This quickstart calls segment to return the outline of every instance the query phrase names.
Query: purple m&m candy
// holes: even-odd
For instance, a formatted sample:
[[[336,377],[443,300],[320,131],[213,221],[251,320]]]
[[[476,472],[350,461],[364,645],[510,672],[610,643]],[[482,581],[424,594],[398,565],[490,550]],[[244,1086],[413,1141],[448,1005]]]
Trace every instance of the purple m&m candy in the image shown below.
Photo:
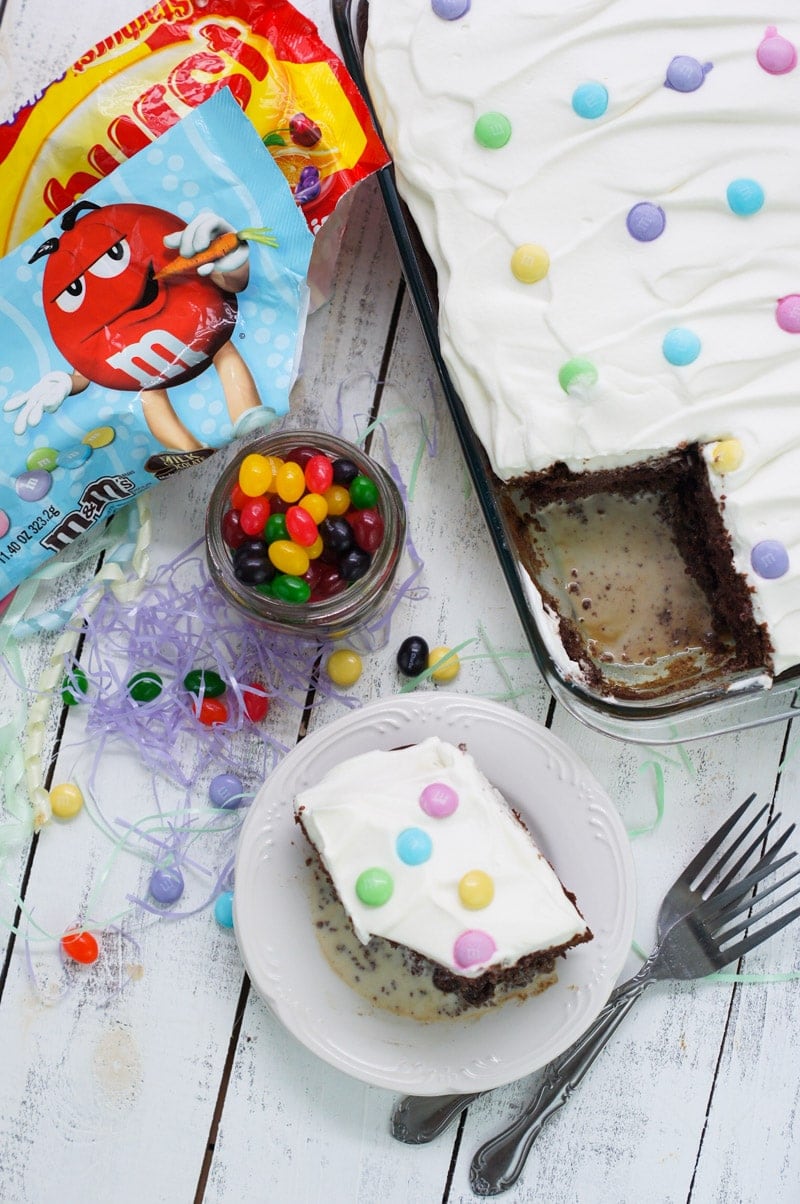
[[[457,792],[447,784],[438,782],[428,784],[420,794],[419,803],[422,810],[429,816],[433,818],[443,818],[449,816],[457,809],[459,801]]]
[[[789,333],[800,333],[800,294],[790,294],[779,299],[776,309],[776,321],[780,328]]]
[[[457,966],[464,968],[487,963],[496,951],[496,944],[492,937],[484,930],[470,929],[461,933],[454,943],[453,952],[453,957]]]
[[[435,15],[446,20],[455,20],[460,18],[466,14],[470,8],[471,0],[431,0],[431,8]]]
[[[244,787],[242,781],[235,775],[231,773],[223,773],[216,776],[209,785],[209,798],[212,806],[224,809],[235,809],[241,806]]]
[[[169,904],[180,898],[184,890],[184,881],[183,876],[179,868],[175,865],[163,868],[158,867],[153,871],[150,881],[149,889],[152,896],[158,903]]]
[[[763,540],[756,544],[751,550],[751,564],[754,571],[757,575],[765,579],[776,579],[786,574],[789,568],[789,558],[787,550],[781,542],[776,540]]]
[[[688,93],[697,90],[703,83],[706,75],[714,66],[710,62],[703,64],[693,57],[679,54],[672,59],[667,69],[665,81],[665,87],[679,92]]]
[[[52,477],[49,471],[41,469],[20,473],[15,482],[15,489],[19,497],[24,501],[35,502],[40,500],[47,495],[52,485]]]
[[[664,231],[666,220],[664,209],[650,202],[639,202],[630,209],[626,219],[626,226],[631,236],[638,241],[649,242],[658,238]]]

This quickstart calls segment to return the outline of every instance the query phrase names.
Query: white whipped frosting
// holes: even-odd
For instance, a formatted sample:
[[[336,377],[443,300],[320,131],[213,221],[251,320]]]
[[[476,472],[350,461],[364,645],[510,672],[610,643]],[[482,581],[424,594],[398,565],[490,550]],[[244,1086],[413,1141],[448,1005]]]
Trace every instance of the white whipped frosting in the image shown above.
[[[437,269],[443,358],[496,471],[503,480],[562,461],[575,471],[625,465],[689,442],[736,438],[743,447],[742,467],[723,476],[708,473],[732,534],[736,566],[754,588],[756,618],[768,622],[776,673],[800,662],[800,335],[781,329],[775,317],[778,299],[800,292],[800,67],[772,75],[756,59],[768,26],[800,48],[798,0],[774,0],[767,9],[755,0],[675,0],[655,8],[646,0],[568,0],[556,6],[536,0],[476,1],[458,21],[436,17],[429,0],[370,0],[365,71],[401,189]],[[550,254],[549,272],[535,284],[522,284],[510,273],[511,252],[523,243],[539,244]],[[637,242],[627,231],[626,214],[639,201],[659,206],[667,217],[664,232],[651,242]],[[751,550],[762,540],[778,540],[789,553],[789,572],[771,581],[752,571]],[[664,334],[679,326],[700,337],[701,353],[686,367],[669,364],[662,350]],[[512,136],[502,149],[486,149],[472,136],[475,119],[492,110],[511,120]],[[757,180],[766,197],[761,211],[740,217],[727,205],[727,185],[740,178]],[[683,92],[663,85],[675,55],[712,65],[695,91]],[[572,109],[573,90],[586,82],[600,82],[608,91],[608,110],[596,119],[581,117]],[[577,356],[597,367],[597,383],[565,394],[557,379],[560,367]]]
[[[435,736],[416,745],[392,751],[374,751],[345,760],[329,772],[319,784],[298,794],[294,807],[332,880],[360,941],[365,945],[373,934],[405,945],[464,977],[477,977],[490,966],[510,966],[528,954],[567,944],[588,929],[548,863],[500,795],[484,777],[469,754]],[[390,899],[380,906],[365,906],[356,894],[356,882],[363,871],[377,867],[389,872],[394,886]],[[460,935],[473,929],[489,934],[497,950],[483,962],[466,967],[457,964],[453,950]],[[489,904],[474,910],[460,902],[459,883],[465,874],[480,869],[492,879],[495,894]],[[422,829],[431,839],[430,857],[419,865],[406,865],[397,853],[397,835],[409,828]],[[456,792],[459,804],[450,815],[429,817],[419,804],[422,791],[432,783],[442,783]]]

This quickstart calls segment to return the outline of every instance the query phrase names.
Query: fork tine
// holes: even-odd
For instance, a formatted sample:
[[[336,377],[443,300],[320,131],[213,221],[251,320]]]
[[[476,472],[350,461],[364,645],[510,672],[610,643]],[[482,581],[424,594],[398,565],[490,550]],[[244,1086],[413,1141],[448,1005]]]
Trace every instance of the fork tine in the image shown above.
[[[800,886],[788,896],[773,902],[769,907],[753,910],[761,903],[800,874],[800,870],[796,870],[757,894],[753,898],[744,900],[738,907],[727,913],[722,921],[723,930],[717,931],[717,943],[723,944],[739,933],[751,927],[800,892]],[[745,916],[734,928],[727,926],[740,916]]]
[[[762,859],[746,877],[732,884],[722,891],[713,894],[696,908],[694,914],[701,922],[708,922],[719,918],[730,906],[738,904],[745,896],[749,895],[753,888],[766,877],[776,872],[796,856],[794,851],[776,860],[769,858]]]
[[[732,948],[723,950],[721,954],[725,959],[725,964],[736,961],[788,925],[800,916],[800,906],[784,916],[781,916],[766,927],[761,929],[745,938]],[[795,891],[788,898],[793,897],[799,892]]]
[[[736,878],[755,852],[766,840],[769,833],[781,817],[781,813],[776,813],[756,836],[747,849],[716,885],[715,891],[722,890]],[[704,894],[721,867],[751,831],[755,825],[768,809],[766,804],[759,812],[737,840],[726,852],[708,876],[698,888]],[[765,852],[759,860],[772,859],[786,842],[794,828],[792,824],[771,848]]]
[[[696,889],[705,894],[722,869],[759,825],[769,810],[769,804],[765,803],[751,818],[719,858],[710,868],[705,864],[701,867],[704,872],[708,870]],[[761,836],[757,834],[753,843],[728,872],[724,881],[720,884],[722,888],[737,874],[760,841]],[[721,841],[716,844],[718,849],[730,831],[732,826],[729,820],[720,831],[725,833]],[[735,820],[744,812],[749,802],[735,812],[730,820]],[[752,801],[756,795],[750,795]],[[768,823],[766,831],[770,830]]]
[[[739,821],[757,797],[752,793],[723,824],[712,835],[681,874],[679,880],[691,885],[706,867],[711,857],[721,846],[723,842]],[[751,829],[752,823],[756,823],[766,808],[762,808],[753,821],[745,830],[739,839],[745,839]]]

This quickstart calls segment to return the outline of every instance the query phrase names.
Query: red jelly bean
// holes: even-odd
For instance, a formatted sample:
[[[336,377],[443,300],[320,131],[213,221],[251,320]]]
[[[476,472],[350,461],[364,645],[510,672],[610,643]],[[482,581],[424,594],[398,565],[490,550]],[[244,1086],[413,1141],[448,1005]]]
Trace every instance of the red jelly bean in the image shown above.
[[[248,499],[240,511],[240,526],[247,536],[257,536],[261,535],[271,511],[269,499],[265,496]]]
[[[290,538],[296,543],[304,547],[310,547],[316,540],[318,536],[317,525],[308,511],[297,505],[293,505],[286,510],[286,525]]]
[[[193,708],[198,720],[206,726],[210,726],[226,722],[228,718],[227,706],[218,698],[205,697],[198,710],[196,702]]]
[[[248,495],[246,495],[237,481],[234,485],[231,491],[230,501],[233,508],[237,510],[241,510],[243,506],[248,499]]]
[[[337,567],[318,561],[321,571],[316,584],[312,590],[310,598],[312,602],[325,600],[338,594],[347,588],[347,583],[341,576]]]
[[[299,464],[304,470],[311,459],[318,454],[316,448],[307,445],[303,445],[293,449],[285,454],[285,459]]]
[[[232,509],[225,513],[222,520],[221,527],[221,531],[223,539],[228,546],[234,550],[240,546],[247,537],[246,533],[241,529],[240,514],[240,510]]]
[[[268,713],[270,705],[270,700],[265,694],[263,685],[258,682],[253,682],[247,687],[243,688],[242,695],[244,708],[248,718],[252,722],[258,722],[264,719]]]
[[[99,956],[99,945],[93,934],[87,931],[74,930],[63,935],[60,942],[63,953],[73,960],[82,964],[93,964]]]
[[[355,541],[362,550],[373,553],[377,550],[383,541],[384,531],[384,520],[378,511],[372,508],[348,512],[346,517],[353,531]]]
[[[333,466],[331,460],[322,453],[318,453],[309,460],[305,467],[305,482],[309,491],[316,493],[324,494],[333,482]]]

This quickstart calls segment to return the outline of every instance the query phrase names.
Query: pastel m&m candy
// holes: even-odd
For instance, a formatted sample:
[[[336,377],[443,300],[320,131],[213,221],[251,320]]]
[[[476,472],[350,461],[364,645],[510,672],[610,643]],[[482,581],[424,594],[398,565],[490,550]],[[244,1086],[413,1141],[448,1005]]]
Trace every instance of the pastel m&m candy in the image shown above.
[[[49,799],[52,813],[60,819],[70,819],[77,815],[84,805],[84,797],[79,787],[73,783],[62,783],[52,788],[49,793]]]
[[[456,653],[446,646],[438,646],[430,651],[428,658],[428,667],[432,669],[431,676],[435,682],[447,682],[453,680],[457,675],[460,669],[460,661]]]
[[[354,650],[343,648],[335,651],[329,656],[325,666],[327,675],[334,684],[344,687],[350,687],[360,678],[363,668],[361,657]]]
[[[372,867],[365,870],[358,876],[355,887],[357,897],[365,906],[378,907],[385,905],[392,896],[394,887],[393,880],[389,872],[380,867]]]
[[[578,116],[588,120],[595,120],[604,115],[608,109],[609,97],[607,89],[603,84],[596,81],[588,81],[577,86],[573,92],[571,101],[573,110]]]
[[[209,784],[209,799],[212,805],[217,808],[230,810],[238,808],[243,800],[244,787],[240,778],[233,773],[225,772],[215,776]]]
[[[469,871],[463,875],[459,882],[458,889],[459,898],[463,906],[471,910],[483,909],[490,904],[494,896],[494,882],[490,875],[479,869]]]
[[[433,843],[431,837],[425,830],[418,827],[410,827],[401,831],[396,838],[395,847],[398,858],[405,864],[415,866],[422,864],[430,859]]]
[[[453,959],[457,966],[466,969],[472,966],[488,963],[496,951],[496,943],[489,933],[482,930],[470,929],[461,933],[454,943],[453,954]]]
[[[234,923],[233,910],[233,892],[229,890],[220,893],[214,904],[214,913],[215,919],[220,926],[226,928],[233,928]]]
[[[183,875],[178,866],[173,865],[166,867],[157,867],[153,872],[150,879],[149,890],[152,897],[159,903],[168,904],[175,902],[184,894],[185,885]]]

